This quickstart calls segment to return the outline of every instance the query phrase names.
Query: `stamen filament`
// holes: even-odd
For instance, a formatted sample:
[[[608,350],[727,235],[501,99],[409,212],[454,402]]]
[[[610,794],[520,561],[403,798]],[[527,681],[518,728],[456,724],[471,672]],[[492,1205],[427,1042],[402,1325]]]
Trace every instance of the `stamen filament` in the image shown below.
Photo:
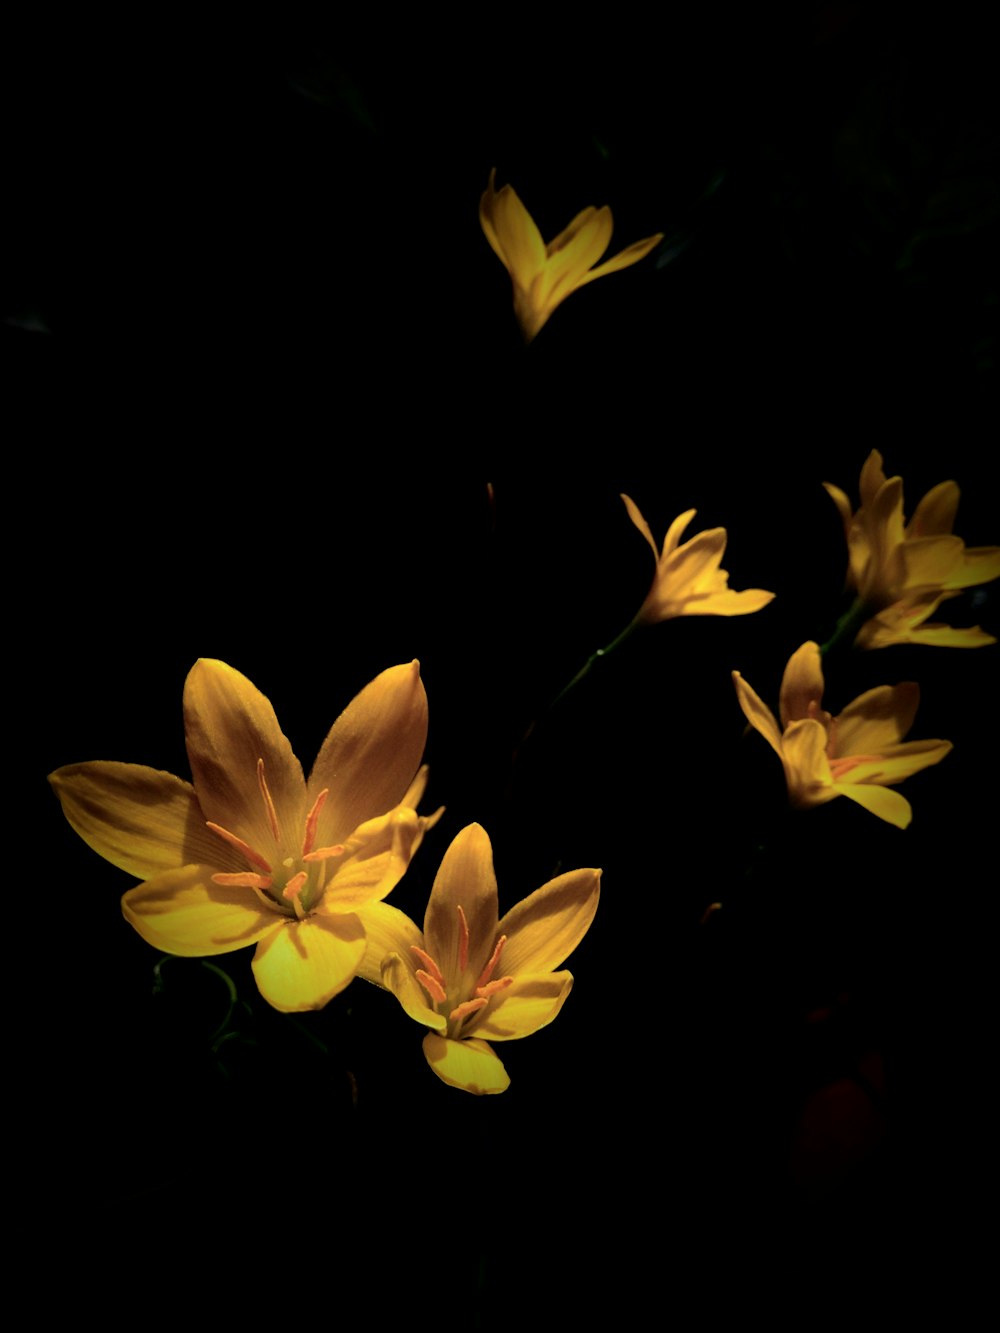
[[[323,789],[318,795],[307,817],[302,852],[303,856],[308,855],[312,850],[315,842],[318,820],[329,793],[329,789]]]
[[[270,864],[242,839],[221,826],[210,821],[206,821],[207,827],[236,849],[252,864],[258,866],[265,874],[270,874],[272,869]]]
[[[459,951],[459,969],[464,972],[467,966],[470,934],[464,911],[460,903],[457,907],[460,926]]]
[[[476,984],[476,989],[478,994],[479,989],[486,986],[489,982],[496,967],[507,939],[506,934],[498,939],[491,957],[484,968]]]
[[[280,842],[280,829],[274,804],[264,774],[264,762],[262,757],[257,760],[257,778],[268,816],[272,834],[276,842]]]
[[[308,872],[300,871],[284,885],[283,895],[285,899],[291,902],[299,919],[304,919],[307,914],[299,899],[300,894],[308,879]]]

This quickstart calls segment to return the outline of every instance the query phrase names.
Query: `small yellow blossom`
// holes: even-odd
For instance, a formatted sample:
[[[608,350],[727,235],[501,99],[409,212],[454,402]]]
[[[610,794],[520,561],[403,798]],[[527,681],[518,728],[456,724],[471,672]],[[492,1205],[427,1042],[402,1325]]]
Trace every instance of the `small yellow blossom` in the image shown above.
[[[414,811],[426,784],[426,768],[418,768],[427,733],[427,703],[417,661],[385,670],[363,689],[334,724],[321,749],[308,783],[268,700],[239,672],[219,661],[200,659],[191,670],[184,688],[185,733],[194,784],[145,766],[111,762],[75,763],[49,776],[71,826],[103,858],[145,882],[123,896],[123,914],[148,943],[167,953],[194,957],[219,955],[257,943],[253,969],[261,994],[275,1008],[288,1012],[320,1008],[351,982],[366,951],[365,910],[395,887],[426,831],[441,814],[423,818]]]
[[[956,647],[977,647],[997,642],[979,627],[957,628],[941,623],[926,623],[942,602],[960,595],[962,590],[1000,577],[1000,547],[966,548],[963,541],[951,532],[961,492],[954,481],[945,481],[932,488],[920,502],[909,523],[904,525],[902,477],[885,478],[881,454],[873,449],[862,468],[860,478],[860,508],[853,514],[848,496],[833,484],[823,483],[842,516],[849,553],[848,584],[857,591],[859,603],[870,615],[857,634],[855,646],[872,650],[901,642]]]
[[[554,1020],[570,991],[574,977],[567,971],[555,971],[585,935],[598,907],[600,870],[582,869],[562,874],[526,897],[498,921],[498,895],[490,841],[483,827],[473,824],[460,831],[445,854],[430,894],[422,933],[406,915],[385,903],[374,904],[366,918],[369,946],[359,973],[391,990],[411,1017],[429,1029],[423,1041],[424,1054],[434,1073],[446,1083],[476,1094],[502,1093],[510,1084],[506,1070],[487,1042],[525,1037]]]
[[[919,687],[914,683],[877,687],[859,696],[836,718],[822,708],[824,681],[818,644],[806,641],[790,658],[783,677],[780,694],[780,724],[748,683],[734,670],[733,678],[740,704],[751,725],[765,737],[784,764],[791,805],[805,809],[844,795],[900,829],[908,826],[912,817],[911,805],[898,793],[887,789],[915,773],[942,760],[951,751],[951,742],[940,740],[902,742],[913,721],[919,701]]]
[[[515,313],[527,343],[535,337],[561,302],[577,289],[599,277],[629,267],[647,256],[664,237],[661,232],[633,244],[594,269],[610,242],[614,225],[609,207],[583,209],[559,235],[547,245],[543,242],[539,229],[511,185],[495,190],[495,168],[480,202],[480,221],[488,242],[506,268],[513,283]]]
[[[673,521],[667,533],[662,551],[658,550],[648,524],[634,502],[622,493],[629,517],[651,546],[657,566],[652,585],[636,618],[638,622],[649,624],[684,615],[710,615],[733,616],[755,612],[768,604],[776,594],[758,589],[739,592],[728,588],[728,573],[720,567],[727,541],[726,529],[719,527],[698,533],[683,545],[679,545],[680,537],[697,512],[693,509],[684,512]]]

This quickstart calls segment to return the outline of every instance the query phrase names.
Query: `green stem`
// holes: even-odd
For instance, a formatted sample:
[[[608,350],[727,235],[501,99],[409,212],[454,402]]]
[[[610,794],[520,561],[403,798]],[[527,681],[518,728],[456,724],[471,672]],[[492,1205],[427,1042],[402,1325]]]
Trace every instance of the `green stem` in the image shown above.
[[[871,609],[861,597],[857,597],[851,605],[838,620],[831,636],[819,649],[822,658],[846,641],[852,643],[861,625],[871,616]]]

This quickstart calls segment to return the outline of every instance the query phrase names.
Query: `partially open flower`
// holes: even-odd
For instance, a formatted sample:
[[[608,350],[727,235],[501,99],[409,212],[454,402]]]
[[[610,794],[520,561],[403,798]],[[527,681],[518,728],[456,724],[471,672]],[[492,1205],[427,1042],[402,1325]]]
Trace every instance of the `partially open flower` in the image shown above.
[[[663,240],[662,232],[632,244],[611,259],[593,268],[609,246],[614,225],[609,207],[585,208],[546,246],[535,222],[509,183],[496,191],[494,168],[480,203],[480,222],[489,243],[506,268],[513,283],[515,313],[527,343],[534,338],[560,304],[577,289],[599,277],[632,266],[651,252]]]

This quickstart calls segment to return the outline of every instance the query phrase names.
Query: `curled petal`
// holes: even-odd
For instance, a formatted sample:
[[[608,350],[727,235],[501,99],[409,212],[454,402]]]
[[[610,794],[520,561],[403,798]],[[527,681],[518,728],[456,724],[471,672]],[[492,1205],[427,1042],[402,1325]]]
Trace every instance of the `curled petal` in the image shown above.
[[[748,721],[768,742],[780,757],[782,750],[782,737],[776,720],[772,712],[763,702],[751,686],[742,677],[738,671],[732,671],[732,677],[740,705]]]
[[[846,785],[838,782],[837,786],[864,784],[895,785],[923,769],[941,762],[953,748],[950,742],[936,739],[909,742],[887,747],[875,758],[859,763],[850,769]]]
[[[956,515],[961,492],[955,481],[945,481],[932,488],[920,501],[906,529],[906,539],[919,538],[951,533]]]
[[[578,285],[583,285],[595,279],[631,266],[641,261],[663,240],[664,233],[656,233],[627,247],[609,260],[593,269],[582,277]]]
[[[845,796],[885,821],[901,829],[908,827],[912,819],[912,809],[908,801],[899,793],[882,786],[852,783],[846,783],[835,786],[835,794]]]
[[[528,1036],[552,1022],[559,1012],[570,992],[573,982],[571,973],[564,971],[532,975],[519,975],[469,1025],[468,1030],[473,1037],[494,1040],[509,1040]]]
[[[844,527],[845,539],[849,535],[853,516],[850,501],[845,492],[833,484],[824,482],[823,487],[834,501]]]
[[[359,975],[376,984],[382,985],[382,961],[391,953],[396,953],[407,959],[412,958],[411,945],[423,946],[422,932],[405,913],[385,902],[377,901],[368,904],[358,912],[364,926],[366,934],[366,951],[359,969]]]
[[[627,494],[621,493],[620,497],[625,504],[629,517],[638,530],[642,533],[650,546],[655,559],[659,561],[659,551],[648,524],[638,507]],[[688,511],[688,522],[695,511]]]
[[[585,209],[548,248],[548,262],[546,266],[547,290],[543,290],[542,297],[553,309],[587,280],[584,275],[606,250],[610,242],[613,226],[610,208]]]
[[[322,903],[316,910],[321,914],[351,912],[388,895],[403,876],[423,836],[423,821],[411,808],[400,806],[389,814],[363,824],[347,841],[345,855],[336,863],[336,869],[324,892]]]
[[[581,869],[560,875],[520,901],[503,917],[497,928],[497,934],[507,936],[502,962],[502,974],[517,978],[523,974],[549,972],[560,965],[579,944],[593,920],[599,902],[601,871],[594,869]]]
[[[473,1039],[453,1040],[429,1031],[423,1039],[423,1050],[428,1063],[437,1076],[446,1083],[477,1095],[499,1094],[506,1090],[510,1081],[503,1064],[485,1041]]]
[[[480,222],[489,243],[516,283],[526,287],[535,274],[540,271],[546,260],[546,250],[537,226],[513,188],[508,184],[497,191],[495,187],[495,168],[490,173],[488,186],[480,200]]]
[[[242,861],[209,831],[191,785],[172,775],[145,766],[113,762],[96,762],[64,766],[48,778],[72,827],[91,848],[114,865],[142,880],[164,871],[195,863],[213,864],[217,870],[242,868]]]
[[[158,875],[125,894],[122,900],[123,915],[148,943],[164,952],[189,957],[213,956],[231,952],[262,940],[275,930],[280,930],[286,918],[276,909],[267,907],[252,889],[220,885],[212,881],[214,866],[190,865]]]
[[[393,993],[409,1017],[434,1030],[443,1031],[447,1025],[447,1019],[429,1004],[427,994],[416,977],[412,962],[413,955],[407,951],[407,955],[391,952],[384,955],[380,967],[379,983]]]
[[[300,921],[288,919],[283,926],[259,942],[252,966],[260,992],[273,1007],[283,1012],[299,1012],[321,1008],[349,984],[356,974],[365,953],[366,945],[364,929],[358,916],[342,915],[323,917],[315,915]]]
[[[782,736],[781,752],[785,768],[791,804],[803,808],[825,803],[836,794],[833,788],[829,762],[826,755],[827,731],[818,720],[806,719],[791,723]]]

